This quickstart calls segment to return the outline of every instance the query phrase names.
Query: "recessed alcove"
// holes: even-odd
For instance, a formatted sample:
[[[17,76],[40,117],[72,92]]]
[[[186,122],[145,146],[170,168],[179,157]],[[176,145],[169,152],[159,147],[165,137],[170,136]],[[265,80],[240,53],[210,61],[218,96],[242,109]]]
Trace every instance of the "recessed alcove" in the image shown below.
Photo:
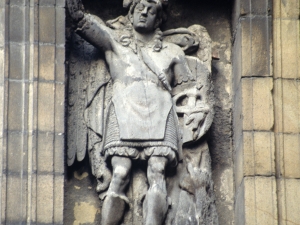
[[[231,54],[232,44],[232,32],[231,21],[232,17],[233,1],[229,0],[225,1],[216,0],[212,1],[204,0],[200,1],[192,0],[174,0],[169,2],[167,13],[167,21],[162,25],[162,30],[183,27],[188,27],[194,24],[200,24],[206,28],[212,40],[213,55],[212,66],[212,78],[214,86],[215,100],[215,115],[213,123],[206,137],[208,140],[212,161],[212,169],[216,199],[216,203],[220,224],[232,224],[234,220],[234,187],[232,133],[232,65],[232,58]],[[66,168],[67,173],[65,184],[64,217],[64,224],[75,224],[81,222],[84,224],[100,224],[101,214],[101,203],[95,190],[96,186],[96,181],[90,171],[88,156],[81,162],[76,162],[73,166]],[[113,19],[121,15],[126,15],[127,10],[122,8],[122,0],[92,1],[83,1],[86,11],[90,13],[98,16],[104,20]],[[71,36],[71,32],[67,32],[67,50],[66,61],[70,57],[70,53],[74,47]],[[144,171],[146,167],[145,163],[138,163],[136,166],[141,167]],[[78,136],[70,134],[66,137],[70,141]],[[67,31],[70,31],[69,23],[67,23]]]

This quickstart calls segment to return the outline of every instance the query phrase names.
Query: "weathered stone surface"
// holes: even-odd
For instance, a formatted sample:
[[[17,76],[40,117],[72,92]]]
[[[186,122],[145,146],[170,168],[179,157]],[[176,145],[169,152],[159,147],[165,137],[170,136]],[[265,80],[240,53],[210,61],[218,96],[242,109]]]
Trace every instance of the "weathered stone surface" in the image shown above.
[[[262,0],[242,0],[238,1],[235,1],[236,16],[240,16],[264,15],[268,15],[268,14],[272,8],[272,1],[268,0],[260,1]]]
[[[17,173],[15,174],[11,174],[7,176],[7,184],[6,182],[7,188],[6,196],[5,215],[5,219],[4,223],[9,224],[16,224],[20,222],[21,221],[26,221],[26,204],[21,204],[26,202],[26,197],[27,193],[26,189],[27,185],[27,179],[21,179],[22,177],[26,178],[28,177],[20,174],[22,173]]]
[[[245,224],[249,225],[264,224],[277,224],[278,219],[277,214],[277,209],[276,184],[275,177],[259,177],[244,177],[244,188],[245,192],[244,196],[245,205]]]
[[[47,173],[51,174],[53,171],[54,145],[54,134],[49,132],[38,132],[37,137],[38,137],[37,152],[38,152],[37,159],[37,172],[40,173]],[[43,160],[46,159],[48,160]]]
[[[60,4],[64,3],[64,1],[60,0],[60,3],[59,3],[58,0],[56,2],[56,6],[57,6],[55,10],[57,11],[55,13],[56,29],[55,35],[56,33],[56,38],[55,40],[57,45],[64,45],[65,43],[65,36],[66,38],[65,29],[65,20],[66,22],[65,13],[65,5],[58,7],[58,4]],[[64,57],[62,61],[64,62]]]
[[[56,47],[55,54],[55,63],[56,61],[55,68],[55,77],[57,82],[64,82],[65,80],[65,53],[66,55],[65,48],[63,47]]]
[[[53,45],[40,45],[39,48],[39,80],[49,80],[53,81],[55,78],[55,46]],[[61,59],[62,58],[57,58],[57,60]]]
[[[55,31],[55,7],[51,7],[41,6],[39,8],[39,41],[42,43],[55,43],[56,32]]]
[[[51,1],[52,5],[43,6],[45,1],[6,0],[0,2],[0,11],[1,15],[0,22],[0,92],[1,109],[0,116],[0,144],[1,148],[0,159],[0,179],[1,195],[0,218],[1,224],[33,224],[53,224],[63,224],[63,220],[64,144],[63,127],[64,109],[64,65],[64,31],[64,9],[58,11],[60,21],[55,25],[55,1]],[[55,67],[55,46],[56,38],[59,39],[59,45],[60,51],[56,53],[61,66]],[[55,89],[55,73],[60,73],[60,87]],[[55,128],[62,133],[60,137],[54,136]],[[54,165],[59,176],[53,176],[53,166]],[[41,84],[38,79],[48,81]],[[59,1],[61,6],[64,1]]]
[[[19,115],[23,115],[23,99],[19,96],[22,96],[22,83],[16,82],[9,82],[9,86],[8,107],[8,128],[11,130],[16,130],[21,131],[22,129],[22,117]]]
[[[214,143],[210,142],[213,146],[216,157],[214,158],[216,167],[221,166],[216,170],[220,171],[217,179],[222,176],[222,180],[218,181],[218,188],[222,186],[222,190],[218,191],[219,199],[219,204],[223,207],[218,210],[223,214],[222,219],[223,223],[228,223],[228,221],[232,221],[232,215],[230,210],[232,209],[232,195],[223,201],[221,196],[225,196],[224,193],[232,193],[231,189],[227,187],[228,183],[223,181],[229,181],[230,177],[232,180],[232,171],[223,169],[225,167],[230,167],[230,150],[229,152],[230,146],[227,142],[227,140],[229,144],[231,135],[230,130],[230,103],[228,103],[230,90],[230,75],[231,71],[230,66],[223,62],[229,57],[223,56],[223,51],[230,52],[230,44],[227,43],[231,35],[226,31],[231,28],[227,24],[226,20],[220,19],[217,26],[208,26],[209,30],[220,43],[217,43],[221,48],[220,52],[222,56],[220,60],[223,63],[215,62],[215,71],[214,75],[216,87],[215,89],[219,96],[217,109],[219,115],[216,124],[213,129],[215,137],[219,140]],[[169,18],[171,22],[168,26],[172,28],[173,20],[185,24],[188,22],[182,20],[180,16],[175,18]],[[182,15],[191,15],[189,11],[185,10]],[[100,11],[100,8],[94,7],[89,10]],[[197,13],[198,9],[204,7],[199,7],[197,8],[188,6],[193,9]],[[206,18],[200,13],[195,16],[194,20],[200,16]],[[209,15],[206,20],[205,24],[209,24]],[[174,12],[178,11],[178,8],[182,8],[177,6],[173,11]],[[224,121],[229,121],[228,125],[224,126]],[[226,138],[219,138],[225,134]],[[221,123],[223,128],[219,129]],[[224,34],[227,37],[224,39]],[[225,112],[224,108],[228,109]],[[223,159],[222,156],[226,155]]]
[[[12,1],[6,1],[7,4],[9,2],[9,4],[15,6],[13,5],[21,6],[25,6],[27,4],[26,0],[10,0]]]
[[[294,19],[299,20],[300,9],[299,2],[298,0],[291,0],[287,1],[274,1],[273,6],[274,4],[274,11],[273,9],[275,19]],[[283,32],[282,35],[285,35]],[[280,31],[279,33],[281,33]]]
[[[36,202],[37,206],[36,211],[37,218],[38,223],[52,224],[53,222],[54,210],[54,203],[53,205],[54,199],[54,176],[51,174],[38,174],[37,177],[37,197]]]
[[[26,23],[25,24],[26,12],[25,7],[13,5],[11,6],[10,7],[10,15],[9,32],[10,41],[15,42],[22,42],[26,41],[28,35]]]
[[[298,79],[300,75],[299,70],[300,61],[299,40],[299,1],[292,0],[290,1],[274,1],[274,18],[273,22],[274,30],[274,74],[276,78],[274,85],[275,124],[276,152],[276,162],[278,182],[278,212],[280,224],[296,224],[300,221],[299,212],[299,192],[300,164],[299,149],[299,109],[300,105],[299,96],[299,84]]]
[[[276,123],[274,128],[276,132],[293,133],[299,133],[300,117],[299,112],[300,103],[298,98],[300,93],[299,87],[300,89],[300,84],[298,80],[283,79],[279,79],[274,81],[274,95],[275,115],[275,119]]]
[[[64,196],[64,182],[65,180],[63,175],[55,175],[54,180],[54,191],[53,206],[54,210],[53,214],[53,223],[59,225],[63,225],[64,223],[63,224],[64,204],[64,198],[61,196]],[[58,160],[60,161],[56,161],[55,165],[61,166],[60,165],[64,162],[60,162],[63,160]],[[64,149],[59,146],[60,148],[58,149]]]
[[[271,76],[270,70],[272,58],[270,56],[270,48],[272,48],[271,41],[270,32],[268,29],[269,25],[270,27],[270,22],[271,22],[268,17],[264,16],[265,17],[255,17],[251,19],[251,34],[255,34],[251,36],[251,71],[250,76]],[[261,2],[267,2],[265,1],[258,1]]]
[[[20,45],[16,43],[11,43],[9,47],[9,62],[10,60],[9,69],[9,78],[14,79],[20,79],[18,80],[25,78],[25,80],[28,76],[27,71],[27,67],[25,63],[26,61],[25,57],[23,53],[24,53],[26,47],[24,45]]]
[[[245,78],[242,79],[243,113],[243,122],[244,120],[243,126],[244,130],[271,130],[274,124],[273,101],[272,93],[273,87],[273,78]]]
[[[55,104],[54,99],[54,91],[55,91],[54,87],[55,87],[53,83],[44,83],[40,82],[38,85],[38,116],[37,114],[38,120],[38,127],[40,131],[49,132],[53,132],[54,130],[54,112],[55,112],[54,108]]]
[[[244,144],[243,148],[244,156],[243,162],[244,162],[243,166],[244,176],[257,176],[255,175],[270,176],[275,175],[275,145],[274,134],[271,132],[243,132],[243,136]]]
[[[63,84],[55,84],[55,116],[54,120],[55,124],[55,132],[58,134],[63,134],[65,131],[64,117],[65,115],[65,104],[64,106],[65,100],[65,85]]]
[[[13,174],[20,174],[23,169],[22,160],[23,150],[22,152],[23,138],[24,138],[22,133],[20,132],[10,132],[8,135],[8,151],[7,158],[8,162],[7,163],[7,170]]]
[[[300,215],[299,213],[300,209],[299,205],[300,197],[300,180],[298,179],[289,179],[285,178],[287,179],[280,179],[278,183],[279,185],[279,194],[278,192],[279,200],[279,221],[280,223],[290,225],[299,223],[300,219]]]
[[[300,28],[299,20],[280,20],[281,33],[281,41],[275,45],[275,49],[281,51],[282,56],[290,56],[288,57],[282,57],[280,62],[282,67],[281,66],[281,71],[277,71],[277,77],[288,78],[295,78],[295,79],[300,77],[299,69],[300,61],[300,51],[299,36]],[[276,27],[276,23],[279,21],[275,21],[275,25]]]
[[[65,143],[65,135],[62,133],[57,133],[55,134],[54,153],[54,173],[58,175],[62,175],[65,174],[65,169],[64,164],[65,166],[65,160],[64,155],[65,155],[64,151],[61,150],[64,149]],[[60,179],[59,177],[58,179]],[[59,180],[58,182],[60,182]],[[60,207],[62,207],[61,205]]]
[[[237,187],[236,185],[235,205],[235,224],[245,224],[245,189],[244,190],[245,186],[244,183],[240,183]],[[243,179],[242,181],[244,181]]]
[[[40,0],[39,3],[40,6],[49,6],[52,7],[50,6],[54,7],[56,2],[56,0]]]
[[[241,18],[240,27],[241,30],[236,32],[241,32],[241,45],[240,49],[241,53],[241,76],[243,77],[247,76],[251,76],[251,28],[250,23],[251,19],[247,17],[245,18]]]
[[[276,135],[277,157],[277,161],[279,170],[278,173],[280,176],[288,178],[300,178],[300,166],[299,145],[299,134],[278,134]]]

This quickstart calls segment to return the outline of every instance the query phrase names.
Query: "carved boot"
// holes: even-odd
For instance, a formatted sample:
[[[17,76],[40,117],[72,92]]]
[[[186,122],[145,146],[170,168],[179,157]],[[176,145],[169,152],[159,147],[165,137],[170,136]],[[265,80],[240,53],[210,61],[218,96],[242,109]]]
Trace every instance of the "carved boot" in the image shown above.
[[[113,192],[111,192],[106,195],[102,208],[102,216],[101,225],[117,225],[121,224],[121,220],[122,220],[126,204],[127,203],[128,205],[128,200],[126,196],[122,196],[117,194]]]
[[[146,195],[143,205],[143,210],[144,224],[147,225],[162,225],[166,215],[168,209],[168,205],[167,194],[161,189],[157,187],[152,187],[151,189],[150,187]]]

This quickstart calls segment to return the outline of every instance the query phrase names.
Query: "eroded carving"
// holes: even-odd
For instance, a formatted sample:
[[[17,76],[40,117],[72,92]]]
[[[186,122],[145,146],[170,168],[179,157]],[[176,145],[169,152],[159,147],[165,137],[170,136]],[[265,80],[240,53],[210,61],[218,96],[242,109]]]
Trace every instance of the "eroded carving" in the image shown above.
[[[97,191],[103,201],[102,214],[102,224],[144,224],[218,224],[214,199],[209,150],[204,135],[211,125],[214,113],[213,108],[214,101],[210,77],[211,69],[211,41],[205,28],[199,25],[194,25],[188,28],[178,28],[162,32],[159,28],[164,19],[164,8],[167,4],[167,0],[124,0],[124,6],[129,8],[128,16],[122,16],[104,23],[99,17],[85,13],[81,0],[66,1],[78,35],[74,35],[74,45],[78,48],[74,52],[81,53],[73,56],[74,62],[82,64],[70,65],[69,107],[77,107],[76,111],[70,110],[69,136],[78,136],[78,141],[68,143],[68,164],[72,165],[75,159],[81,160],[85,157],[86,147],[89,154],[92,172],[98,180]],[[145,165],[145,169],[132,165],[140,162]],[[100,58],[94,47],[104,53],[104,57]],[[126,210],[126,204],[133,213],[129,215]],[[89,42],[92,46],[84,42],[81,38]]]

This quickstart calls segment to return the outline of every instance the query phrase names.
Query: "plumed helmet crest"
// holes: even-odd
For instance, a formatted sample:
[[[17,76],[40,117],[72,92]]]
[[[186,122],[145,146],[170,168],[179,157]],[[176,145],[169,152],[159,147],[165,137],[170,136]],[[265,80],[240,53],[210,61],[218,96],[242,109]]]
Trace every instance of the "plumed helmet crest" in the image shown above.
[[[123,6],[124,8],[128,8],[133,2],[137,3],[141,1],[142,0],[123,0]],[[161,3],[162,6],[167,6],[168,4],[168,0],[150,0],[155,2],[157,3]]]

